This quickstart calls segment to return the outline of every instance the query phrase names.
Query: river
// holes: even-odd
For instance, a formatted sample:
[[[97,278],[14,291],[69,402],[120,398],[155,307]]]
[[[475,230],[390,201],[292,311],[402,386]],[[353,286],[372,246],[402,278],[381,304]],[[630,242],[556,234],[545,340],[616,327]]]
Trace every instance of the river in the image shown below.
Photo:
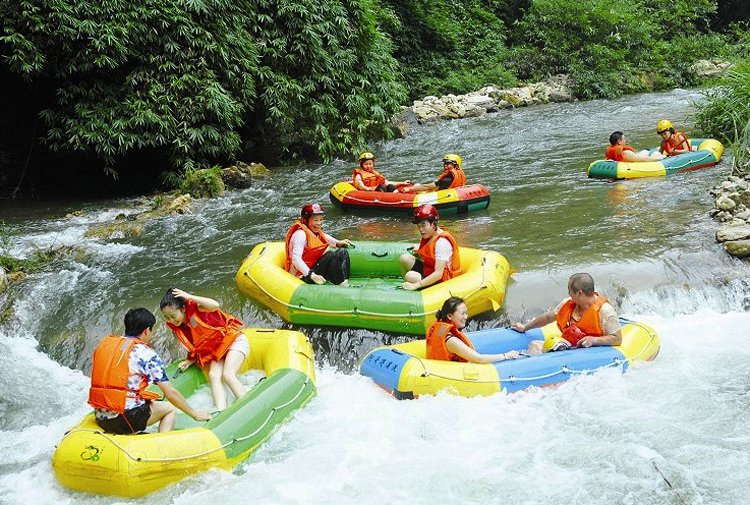
[[[750,351],[738,345],[750,328],[748,265],[726,255],[712,237],[716,226],[707,214],[713,203],[708,191],[731,171],[727,156],[717,167],[663,178],[611,183],[587,179],[584,169],[603,154],[612,130],[625,130],[630,144],[640,149],[657,144],[656,123],[664,117],[693,134],[690,103],[701,99],[698,91],[679,90],[599,101],[545,105],[415,128],[409,137],[372,146],[378,158],[377,168],[394,180],[431,181],[440,170],[443,154],[460,153],[469,181],[487,185],[493,198],[489,210],[442,221],[464,245],[496,250],[508,258],[515,273],[503,308],[496,314],[471,320],[469,330],[528,320],[564,297],[569,274],[588,270],[622,315],[648,323],[659,333],[663,349],[654,363],[633,367],[625,376],[613,370],[570,381],[558,388],[469,400],[448,395],[397,402],[356,373],[358,361],[374,346],[411,337],[367,330],[301,327],[315,345],[319,394],[233,474],[213,470],[129,503],[200,504],[211,502],[270,504],[672,504],[746,504],[750,495],[750,438],[743,425],[750,406]],[[0,330],[0,504],[115,504],[121,499],[73,493],[58,485],[52,475],[50,458],[63,433],[85,414],[91,351],[104,334],[122,332],[122,317],[130,306],[144,306],[156,312],[160,298],[170,285],[215,298],[250,327],[288,327],[277,315],[244,299],[234,284],[234,274],[253,244],[281,239],[303,203],[317,201],[327,206],[325,229],[338,238],[417,241],[415,227],[403,218],[342,214],[328,202],[328,187],[351,174],[352,160],[278,170],[249,189],[199,204],[192,215],[154,220],[138,238],[104,243],[83,237],[88,227],[134,210],[134,201],[0,203],[0,218],[17,230],[6,253],[23,257],[38,247],[73,245],[87,252],[85,257],[30,276],[13,286],[14,316]],[[161,322],[153,343],[168,361],[180,357],[176,343]],[[85,211],[78,217],[64,217],[76,209]]]

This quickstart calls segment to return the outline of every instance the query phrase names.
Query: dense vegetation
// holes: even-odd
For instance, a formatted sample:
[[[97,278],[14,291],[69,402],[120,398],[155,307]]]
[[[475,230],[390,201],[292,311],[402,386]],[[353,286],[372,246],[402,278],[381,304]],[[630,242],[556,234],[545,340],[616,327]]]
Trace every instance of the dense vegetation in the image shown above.
[[[153,187],[164,170],[181,175],[196,168],[228,163],[239,157],[261,161],[288,160],[298,156],[328,158],[365,148],[367,139],[389,137],[388,120],[406,101],[429,94],[465,93],[489,84],[506,86],[559,73],[571,74],[579,98],[610,97],[626,92],[697,84],[690,66],[699,58],[735,58],[748,43],[744,26],[735,24],[750,17],[750,8],[745,0],[633,0],[627,3],[598,0],[272,0],[5,0],[0,3],[0,81],[4,84],[0,91],[0,188],[56,188],[63,182],[86,189],[104,169],[111,175]]]

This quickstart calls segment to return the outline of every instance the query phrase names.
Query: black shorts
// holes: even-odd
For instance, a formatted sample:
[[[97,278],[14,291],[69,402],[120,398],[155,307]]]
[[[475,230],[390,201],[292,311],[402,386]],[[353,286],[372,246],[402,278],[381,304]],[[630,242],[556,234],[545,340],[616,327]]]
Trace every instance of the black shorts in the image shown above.
[[[151,402],[147,402],[139,406],[125,411],[124,414],[120,414],[116,417],[109,419],[96,419],[97,424],[106,432],[116,434],[126,435],[140,432],[146,429],[148,420],[151,415]]]
[[[423,269],[424,265],[423,261],[419,258],[415,258],[415,262],[414,264],[410,270],[416,272],[421,275],[420,276],[424,277]]]

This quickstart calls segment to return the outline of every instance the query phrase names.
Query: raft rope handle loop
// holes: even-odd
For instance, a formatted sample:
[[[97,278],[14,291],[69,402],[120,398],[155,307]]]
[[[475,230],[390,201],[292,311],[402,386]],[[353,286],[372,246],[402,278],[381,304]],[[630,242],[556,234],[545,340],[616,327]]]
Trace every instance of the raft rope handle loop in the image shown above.
[[[713,152],[707,151],[706,155],[702,158],[692,160],[681,165],[676,166],[672,167],[668,167],[664,166],[664,170],[679,170],[688,166],[692,164],[699,163],[705,160],[711,156],[715,157]],[[636,164],[633,162],[629,162],[628,171],[632,172],[641,173],[650,173],[653,171],[645,170],[638,170],[629,166]]]
[[[632,358],[627,358],[622,361],[618,359],[614,362],[609,364],[603,365],[594,369],[585,369],[581,370],[571,369],[564,364],[560,370],[551,372],[543,375],[532,377],[524,377],[510,376],[506,379],[488,380],[469,380],[458,377],[453,377],[436,373],[430,372],[422,358],[412,355],[413,358],[417,359],[424,369],[424,376],[432,376],[448,380],[460,382],[481,383],[494,383],[532,381],[543,379],[550,378],[556,375],[567,373],[572,375],[577,374],[585,375],[598,370],[620,366],[630,362],[635,361],[645,352],[655,337],[655,334],[639,323],[635,322],[629,323],[645,329],[649,332],[650,337],[640,352]]]
[[[292,404],[304,391],[311,380],[312,360],[308,358],[308,371],[306,375],[306,379],[302,384],[298,392],[286,403],[272,407],[269,414],[262,424],[252,433],[232,440],[212,449],[191,455],[169,458],[148,458],[136,457],[114,439],[111,435],[100,430],[78,428],[70,430],[63,438],[64,439],[69,434],[75,432],[89,432],[100,435],[106,439],[125,454],[129,458],[135,461],[144,462],[166,462],[181,461],[205,456],[223,449],[235,443],[244,441],[253,437],[263,430],[263,429],[271,420],[275,411],[286,407]]]
[[[248,271],[256,260],[260,259],[260,253],[242,273],[255,284],[258,289],[277,303],[286,307],[313,313],[334,314],[353,314],[393,318],[416,317],[431,315],[433,312],[426,312],[416,313],[412,312],[395,314],[361,310],[356,308],[352,309],[341,309],[337,310],[331,309],[322,309],[311,307],[306,307],[302,304],[294,305],[278,298],[268,291],[251,276],[249,275]],[[482,278],[479,286],[469,293],[461,298],[465,300],[473,296],[482,290],[488,288],[486,284],[486,257],[483,253],[482,258]]]

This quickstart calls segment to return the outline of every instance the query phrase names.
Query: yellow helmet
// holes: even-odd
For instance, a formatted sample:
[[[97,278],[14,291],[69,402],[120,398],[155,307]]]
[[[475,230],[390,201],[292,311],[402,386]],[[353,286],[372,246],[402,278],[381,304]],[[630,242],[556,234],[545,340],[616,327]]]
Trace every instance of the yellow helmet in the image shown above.
[[[364,152],[358,157],[358,161],[360,165],[365,161],[370,160],[375,160],[375,156],[373,153],[369,152]]]
[[[458,167],[460,170],[462,167],[462,161],[460,156],[456,154],[449,154],[443,157],[443,164],[450,162],[455,163]]]
[[[656,127],[656,131],[660,134],[665,131],[674,128],[672,123],[668,120],[665,119],[660,121],[659,122]]]

